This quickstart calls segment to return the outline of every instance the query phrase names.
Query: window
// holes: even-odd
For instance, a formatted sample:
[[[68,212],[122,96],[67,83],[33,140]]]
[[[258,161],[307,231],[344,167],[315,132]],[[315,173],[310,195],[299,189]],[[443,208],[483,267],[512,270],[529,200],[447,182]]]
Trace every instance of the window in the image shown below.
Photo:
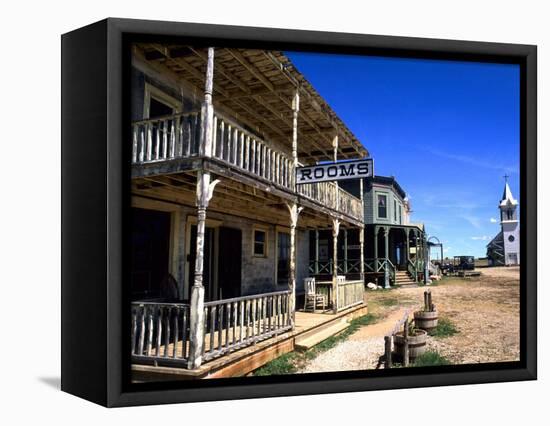
[[[290,236],[288,233],[278,232],[277,237],[277,285],[283,285],[288,283],[290,264]]]
[[[254,231],[253,252],[254,256],[261,257],[265,257],[267,252],[266,247],[266,232],[267,231],[255,229]]]
[[[512,220],[513,218],[513,214],[511,210],[508,210],[507,213],[507,220]]]
[[[377,196],[378,216],[380,218],[387,218],[387,196],[383,194],[378,194]]]
[[[402,206],[400,203],[399,208],[399,224],[402,224]]]
[[[394,198],[393,208],[394,214],[394,222],[397,222],[397,202]]]
[[[180,102],[165,92],[154,86],[148,83],[145,83],[144,104],[144,119],[150,119],[163,116],[171,115],[180,111],[181,111],[181,102]]]
[[[513,235],[511,235],[508,237],[508,241],[510,242],[514,242],[515,238]]]

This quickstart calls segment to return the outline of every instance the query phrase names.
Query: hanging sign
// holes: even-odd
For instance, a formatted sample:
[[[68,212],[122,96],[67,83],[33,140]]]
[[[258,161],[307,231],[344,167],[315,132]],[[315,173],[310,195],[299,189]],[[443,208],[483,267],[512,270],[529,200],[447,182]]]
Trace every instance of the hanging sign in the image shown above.
[[[374,176],[374,170],[373,159],[367,158],[368,159],[355,160],[321,164],[296,168],[296,184],[304,184],[328,181],[344,180],[365,178]]]

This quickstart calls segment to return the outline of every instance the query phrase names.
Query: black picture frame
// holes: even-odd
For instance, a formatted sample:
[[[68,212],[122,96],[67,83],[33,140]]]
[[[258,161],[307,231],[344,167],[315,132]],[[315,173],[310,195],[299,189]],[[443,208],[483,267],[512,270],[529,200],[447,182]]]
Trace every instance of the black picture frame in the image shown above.
[[[138,20],[110,18],[62,35],[62,390],[105,406],[122,406],[374,390],[527,380],[537,378],[537,324],[536,319],[537,275],[537,181],[537,46],[525,45],[382,36]],[[137,38],[154,37],[170,39],[176,37],[233,46],[290,48],[300,50],[520,64],[520,95],[521,108],[520,129],[521,243],[520,358],[518,362],[426,368],[288,376],[223,379],[177,383],[130,384],[128,378],[130,364],[124,330],[129,330],[129,313],[125,312],[124,265],[127,260],[124,248],[125,216],[129,207],[129,154],[123,144],[128,108],[124,100],[129,96],[126,78],[129,42]]]

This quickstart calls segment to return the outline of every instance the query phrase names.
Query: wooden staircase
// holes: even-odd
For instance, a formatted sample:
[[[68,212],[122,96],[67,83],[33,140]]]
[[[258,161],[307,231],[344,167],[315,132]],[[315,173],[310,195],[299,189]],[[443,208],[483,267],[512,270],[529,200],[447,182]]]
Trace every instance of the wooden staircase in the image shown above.
[[[408,272],[403,270],[404,271],[397,270],[395,273],[395,280],[394,285],[404,288],[411,287],[418,287],[417,283],[412,279]]]

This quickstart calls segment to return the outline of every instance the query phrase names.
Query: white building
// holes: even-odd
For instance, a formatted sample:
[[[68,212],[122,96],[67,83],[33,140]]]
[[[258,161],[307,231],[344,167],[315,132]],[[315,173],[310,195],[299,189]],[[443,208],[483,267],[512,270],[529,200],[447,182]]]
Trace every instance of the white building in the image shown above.
[[[487,256],[489,260],[489,264],[494,266],[503,265],[509,266],[514,265],[519,265],[520,261],[520,246],[519,223],[517,215],[518,202],[513,196],[506,178],[505,186],[502,198],[499,204],[501,230],[487,246]]]

